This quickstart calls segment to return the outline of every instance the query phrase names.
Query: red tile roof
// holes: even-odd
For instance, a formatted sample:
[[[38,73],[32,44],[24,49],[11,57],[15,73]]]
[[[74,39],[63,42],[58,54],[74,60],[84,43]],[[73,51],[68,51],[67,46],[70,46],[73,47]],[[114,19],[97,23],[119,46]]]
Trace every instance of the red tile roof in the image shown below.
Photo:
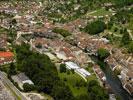
[[[0,59],[2,57],[6,58],[7,57],[13,57],[15,55],[11,52],[0,52]]]

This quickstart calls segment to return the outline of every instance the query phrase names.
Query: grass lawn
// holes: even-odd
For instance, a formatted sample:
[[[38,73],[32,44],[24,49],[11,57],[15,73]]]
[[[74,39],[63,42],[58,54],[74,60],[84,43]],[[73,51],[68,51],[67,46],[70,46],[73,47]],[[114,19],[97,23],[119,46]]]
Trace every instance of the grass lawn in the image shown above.
[[[87,94],[87,85],[83,86],[85,85],[80,86],[80,88],[79,88],[75,85],[77,82],[77,81],[81,83],[82,82],[86,84],[85,80],[80,76],[78,74],[74,73],[75,74],[69,73],[71,74],[63,73],[59,73],[59,77],[63,80],[65,79],[68,81],[64,81],[70,88],[74,96],[77,96]],[[94,74],[92,75],[87,78],[88,82],[92,80],[95,80],[96,78],[96,77]]]
[[[8,73],[10,64],[6,64],[8,65],[4,65],[0,66],[0,70],[6,72],[4,73]]]
[[[92,75],[88,77],[87,80],[88,84],[91,80],[97,80],[97,78],[95,74],[93,73],[94,74],[90,74]]]
[[[85,87],[83,86],[79,88],[75,86],[75,85],[77,81],[81,81],[86,82],[82,79],[83,78],[78,75],[79,74],[73,73],[75,74],[70,73],[69,75],[66,73],[59,73],[59,76],[63,81],[65,77],[67,81],[64,81],[70,88],[74,96],[77,96],[83,94],[87,94],[87,89],[85,85]]]
[[[4,33],[7,32],[7,29],[0,27],[0,33]]]
[[[102,9],[96,10],[97,11],[89,15],[96,16],[100,16],[111,15],[111,12],[104,9],[104,8],[100,8]]]
[[[55,100],[50,95],[44,93],[39,93],[39,94],[41,94],[42,96],[44,96],[45,100]],[[38,92],[37,92],[38,93]]]

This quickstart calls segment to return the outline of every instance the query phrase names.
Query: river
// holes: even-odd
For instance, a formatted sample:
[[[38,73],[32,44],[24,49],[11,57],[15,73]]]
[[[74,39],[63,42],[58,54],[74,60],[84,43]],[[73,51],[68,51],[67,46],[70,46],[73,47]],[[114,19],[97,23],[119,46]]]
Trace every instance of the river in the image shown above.
[[[110,85],[114,93],[117,95],[123,100],[133,100],[133,98],[131,99],[131,97],[127,91],[123,88],[120,80],[119,79],[110,68],[108,64],[106,63],[105,62],[105,67],[106,68],[102,69],[106,76],[107,80],[107,81]],[[92,59],[97,63],[97,59],[98,60],[96,56],[95,58],[93,55]]]

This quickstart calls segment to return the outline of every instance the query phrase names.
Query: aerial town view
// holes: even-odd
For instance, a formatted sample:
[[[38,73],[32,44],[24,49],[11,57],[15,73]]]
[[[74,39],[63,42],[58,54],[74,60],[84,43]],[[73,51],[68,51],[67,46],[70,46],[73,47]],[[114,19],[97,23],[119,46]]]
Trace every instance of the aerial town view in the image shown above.
[[[0,0],[0,100],[133,100],[133,0]]]

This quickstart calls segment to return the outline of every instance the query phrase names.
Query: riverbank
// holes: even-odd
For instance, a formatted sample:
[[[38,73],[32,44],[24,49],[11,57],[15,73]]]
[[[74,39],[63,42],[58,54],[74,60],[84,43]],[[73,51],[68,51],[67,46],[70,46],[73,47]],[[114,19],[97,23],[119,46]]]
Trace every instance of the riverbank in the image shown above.
[[[100,62],[100,60],[95,56],[91,56],[92,60],[99,65],[100,65],[101,68],[105,74],[108,84],[110,85],[114,93],[118,96],[123,100],[132,100],[131,96],[129,94],[123,87],[121,82],[117,76],[115,74],[110,68],[108,64],[104,62]]]

